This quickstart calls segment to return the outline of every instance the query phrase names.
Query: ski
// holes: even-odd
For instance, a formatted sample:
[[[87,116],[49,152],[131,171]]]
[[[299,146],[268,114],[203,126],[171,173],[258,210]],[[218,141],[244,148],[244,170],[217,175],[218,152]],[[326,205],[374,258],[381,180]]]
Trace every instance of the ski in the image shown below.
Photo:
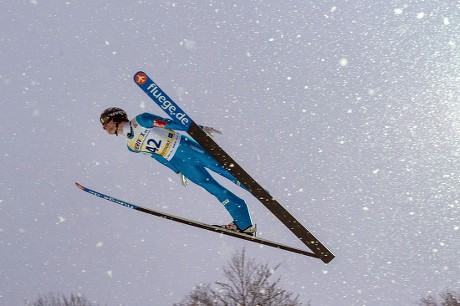
[[[260,244],[307,256],[313,257],[317,257],[317,255],[304,250],[278,243],[257,237],[250,236],[240,233],[232,231],[216,226],[180,217],[149,209],[123,201],[121,200],[96,191],[88,188],[76,182],[76,186],[80,189],[90,194],[131,209],[137,210],[137,211],[180,223],[199,228],[233,237],[253,242]]]
[[[329,263],[334,258],[334,254],[328,249],[275,199],[239,165],[210,137],[156,84],[151,79],[145,72],[139,71],[134,76],[135,83],[162,109],[177,123],[183,126],[189,135],[196,141],[212,156],[228,170],[232,173],[235,178],[239,181],[272,213],[320,259],[325,263]]]

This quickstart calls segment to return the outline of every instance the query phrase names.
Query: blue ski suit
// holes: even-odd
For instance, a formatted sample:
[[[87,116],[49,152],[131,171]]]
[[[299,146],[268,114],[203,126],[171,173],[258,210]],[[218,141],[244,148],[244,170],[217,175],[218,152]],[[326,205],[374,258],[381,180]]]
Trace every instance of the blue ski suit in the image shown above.
[[[155,159],[175,172],[180,173],[187,177],[189,180],[202,187],[217,198],[224,206],[230,214],[233,220],[240,230],[244,230],[252,225],[252,221],[250,215],[246,202],[218,183],[210,174],[207,169],[211,170],[226,178],[245,189],[247,189],[237,181],[235,177],[211,156],[195,141],[191,138],[176,132],[176,130],[183,131],[183,127],[170,120],[148,113],[143,113],[132,119],[129,123],[125,125],[124,132],[129,150],[136,153],[143,153]]]

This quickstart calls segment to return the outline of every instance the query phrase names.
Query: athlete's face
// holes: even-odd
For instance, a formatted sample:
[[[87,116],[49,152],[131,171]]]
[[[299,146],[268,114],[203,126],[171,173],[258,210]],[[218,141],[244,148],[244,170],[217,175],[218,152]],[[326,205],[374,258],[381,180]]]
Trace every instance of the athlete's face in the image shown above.
[[[107,131],[108,134],[115,134],[117,127],[113,120],[113,119],[108,122],[104,124],[103,125],[103,129]]]

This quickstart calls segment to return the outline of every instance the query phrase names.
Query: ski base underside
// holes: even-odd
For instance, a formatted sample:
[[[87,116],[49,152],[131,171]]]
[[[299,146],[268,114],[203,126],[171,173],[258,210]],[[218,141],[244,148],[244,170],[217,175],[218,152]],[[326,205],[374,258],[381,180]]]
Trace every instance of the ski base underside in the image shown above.
[[[88,188],[78,183],[75,183],[78,188],[88,193],[120,205],[129,208],[148,214],[160,217],[169,220],[195,227],[237,238],[267,246],[311,257],[319,258],[316,254],[304,250],[279,243],[258,237],[254,237],[220,227],[184,218],[149,209],[126,202],[101,193]]]

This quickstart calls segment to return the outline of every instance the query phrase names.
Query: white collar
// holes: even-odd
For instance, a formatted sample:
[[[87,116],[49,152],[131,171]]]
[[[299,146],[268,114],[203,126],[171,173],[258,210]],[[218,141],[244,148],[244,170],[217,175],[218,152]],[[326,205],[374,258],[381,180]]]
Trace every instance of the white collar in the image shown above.
[[[131,126],[130,122],[123,122],[125,123],[123,129],[123,133],[126,137],[131,131]]]

